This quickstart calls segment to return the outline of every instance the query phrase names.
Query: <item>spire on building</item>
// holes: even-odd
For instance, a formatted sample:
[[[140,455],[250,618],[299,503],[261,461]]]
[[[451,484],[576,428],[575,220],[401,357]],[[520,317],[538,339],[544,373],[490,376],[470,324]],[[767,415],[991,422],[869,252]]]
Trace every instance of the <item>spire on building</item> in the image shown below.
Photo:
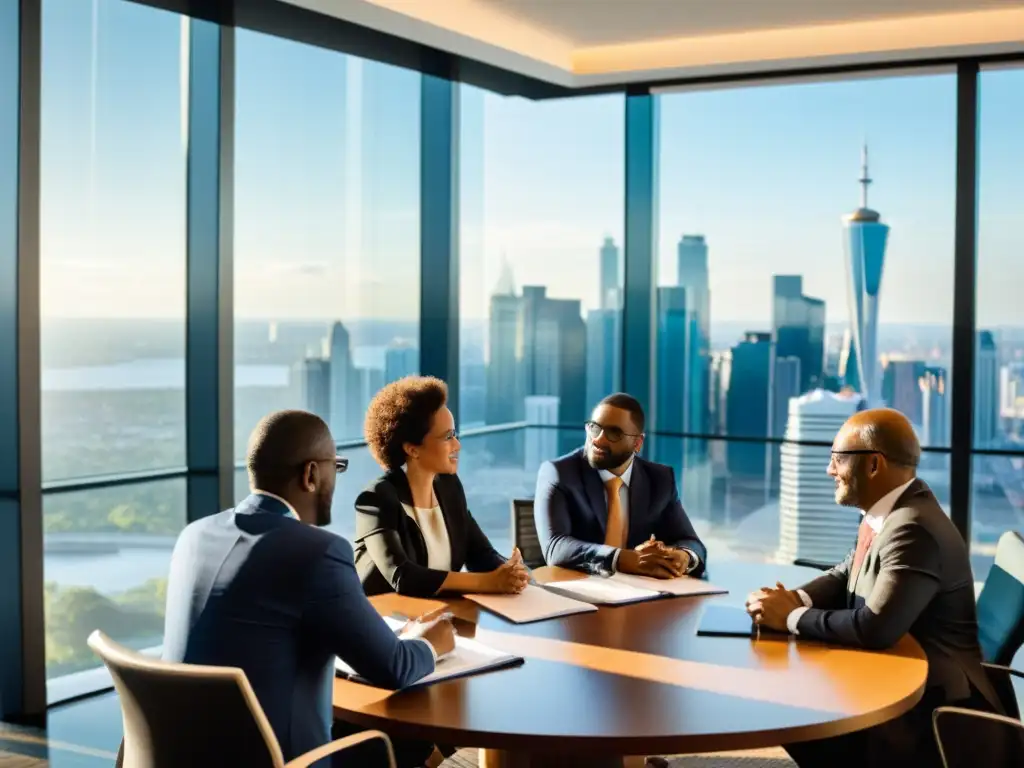
[[[862,187],[861,208],[868,209],[868,189],[872,181],[869,174],[869,155],[867,142],[865,142],[862,148],[862,167],[860,180],[858,180]]]
[[[500,274],[497,282],[492,292],[492,296],[515,296],[515,283],[512,268],[505,255],[503,254]]]

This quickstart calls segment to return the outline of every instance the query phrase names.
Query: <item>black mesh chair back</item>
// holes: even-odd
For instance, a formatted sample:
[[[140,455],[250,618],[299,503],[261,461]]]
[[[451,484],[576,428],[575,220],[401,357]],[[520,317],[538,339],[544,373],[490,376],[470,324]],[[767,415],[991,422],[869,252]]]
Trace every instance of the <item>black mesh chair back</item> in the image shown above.
[[[514,545],[519,549],[525,565],[531,569],[545,565],[543,553],[538,537],[534,519],[534,503],[532,499],[514,499],[511,503],[512,536]]]

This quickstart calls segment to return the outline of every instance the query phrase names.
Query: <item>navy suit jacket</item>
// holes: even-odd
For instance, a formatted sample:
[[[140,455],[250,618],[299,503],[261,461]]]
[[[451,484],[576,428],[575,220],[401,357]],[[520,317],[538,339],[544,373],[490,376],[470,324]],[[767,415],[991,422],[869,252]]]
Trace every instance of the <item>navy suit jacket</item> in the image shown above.
[[[342,658],[358,673],[380,687],[399,688],[414,682],[434,670],[433,652],[424,641],[399,641],[365,597],[354,567],[352,547],[346,540],[330,532],[304,524],[289,516],[287,505],[272,497],[253,493],[235,508],[187,525],[177,542],[170,563],[163,658],[175,662],[238,667],[245,672],[288,760],[330,741],[335,655]]]
[[[607,495],[598,471],[591,467],[582,448],[552,462],[545,462],[539,470],[534,503],[535,524],[546,564],[598,573],[610,573],[617,548],[604,544],[607,520]],[[700,559],[700,565],[690,574],[697,577],[704,572],[708,555],[682,507],[672,467],[646,461],[638,456],[634,459],[629,490],[629,519],[627,547],[636,547],[652,536],[671,547],[691,549]]]

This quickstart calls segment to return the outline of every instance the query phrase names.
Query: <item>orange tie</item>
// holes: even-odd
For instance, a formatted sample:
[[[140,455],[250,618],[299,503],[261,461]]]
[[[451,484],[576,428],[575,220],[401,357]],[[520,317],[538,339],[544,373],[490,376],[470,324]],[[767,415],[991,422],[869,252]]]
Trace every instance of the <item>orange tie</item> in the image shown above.
[[[626,542],[625,522],[622,510],[619,491],[624,481],[619,477],[614,477],[605,482],[608,505],[608,511],[605,544],[619,548],[623,547]]]

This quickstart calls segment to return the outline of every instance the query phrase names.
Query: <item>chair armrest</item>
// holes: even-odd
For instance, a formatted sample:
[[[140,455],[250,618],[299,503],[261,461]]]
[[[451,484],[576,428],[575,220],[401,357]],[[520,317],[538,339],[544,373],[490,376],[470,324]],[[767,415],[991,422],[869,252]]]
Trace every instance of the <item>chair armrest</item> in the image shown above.
[[[1024,679],[1024,671],[1017,670],[1006,666],[983,662],[983,668],[997,670],[1012,676]]]
[[[362,732],[336,740],[306,753],[288,762],[283,768],[305,768],[330,755],[373,739],[379,739],[383,741],[388,755],[388,764],[390,768],[396,768],[395,758],[391,742],[387,735],[379,731],[372,730]]]
[[[822,571],[827,571],[834,567],[835,564],[801,558],[793,560],[793,565],[813,568]]]

